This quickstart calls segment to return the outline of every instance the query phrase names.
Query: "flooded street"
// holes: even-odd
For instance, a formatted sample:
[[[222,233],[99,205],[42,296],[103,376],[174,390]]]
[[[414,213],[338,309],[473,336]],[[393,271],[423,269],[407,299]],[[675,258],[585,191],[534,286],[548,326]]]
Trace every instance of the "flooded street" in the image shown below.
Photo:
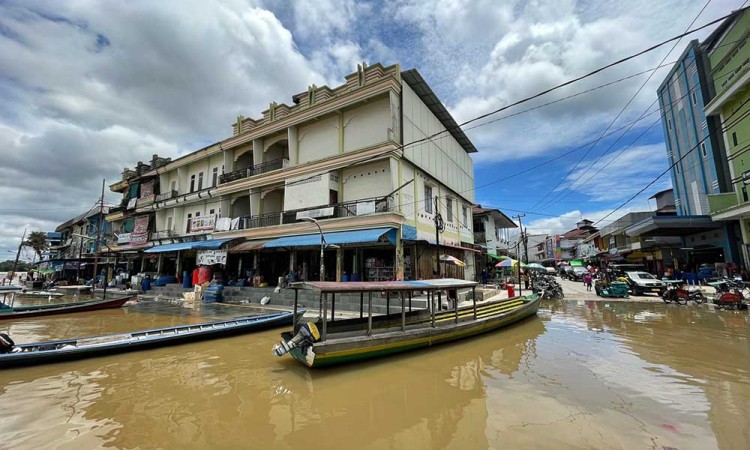
[[[742,449],[750,447],[750,322],[747,312],[711,311],[706,308],[639,303],[566,301],[543,303],[538,316],[492,334],[423,351],[327,370],[308,370],[289,358],[278,359],[270,354],[281,330],[146,351],[51,365],[0,371],[0,448],[315,448],[348,449],[613,448]],[[0,331],[8,331],[19,342],[108,333],[202,321],[225,316],[259,313],[248,308],[214,306],[197,312],[173,305],[143,302],[134,307],[59,317],[0,322]]]

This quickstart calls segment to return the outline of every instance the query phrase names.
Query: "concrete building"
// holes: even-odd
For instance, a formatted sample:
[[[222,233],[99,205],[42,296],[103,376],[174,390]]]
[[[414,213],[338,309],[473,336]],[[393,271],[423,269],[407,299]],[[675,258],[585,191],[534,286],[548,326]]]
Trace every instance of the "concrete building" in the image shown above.
[[[730,172],[720,131],[721,125],[718,116],[705,116],[703,108],[714,96],[713,86],[709,75],[707,46],[694,39],[686,48],[657,91],[662,115],[662,124],[671,172],[676,216],[671,218],[660,217],[660,225],[643,232],[683,237],[683,248],[689,248],[687,263],[690,267],[706,263],[721,263],[738,260],[740,251],[736,241],[739,234],[738,221],[713,222],[709,216],[708,195],[732,192]]]
[[[360,279],[373,280],[431,278],[437,269],[435,215],[439,212],[445,225],[440,235],[441,251],[470,263],[463,269],[451,266],[441,268],[448,275],[474,279],[472,213],[474,180],[471,154],[476,150],[416,69],[402,72],[399,66],[361,65],[337,88],[309,86],[307,91],[293,96],[291,105],[272,102],[257,120],[239,116],[229,138],[141,174],[141,178],[155,178],[153,202],[136,200],[135,214],[154,214],[144,255],[155,255],[157,273],[178,273],[192,269],[205,249],[224,252],[226,276],[244,278],[249,274],[261,275],[271,284],[289,270],[298,271],[304,279],[319,279],[320,237],[317,226],[304,220],[315,219],[329,244],[336,246],[325,250],[326,280]],[[112,189],[122,191],[126,186],[120,183]]]
[[[728,193],[709,195],[710,216],[716,221],[726,221],[737,220],[740,224],[740,238],[742,242],[743,263],[747,266],[750,261],[748,250],[750,243],[750,199],[747,186],[750,182],[750,117],[750,47],[747,43],[750,32],[750,14],[745,9],[736,12],[719,26],[704,43],[710,64],[709,75],[714,92],[714,96],[704,109],[706,116],[717,117],[722,126],[720,131],[729,165],[729,172],[732,190]]]

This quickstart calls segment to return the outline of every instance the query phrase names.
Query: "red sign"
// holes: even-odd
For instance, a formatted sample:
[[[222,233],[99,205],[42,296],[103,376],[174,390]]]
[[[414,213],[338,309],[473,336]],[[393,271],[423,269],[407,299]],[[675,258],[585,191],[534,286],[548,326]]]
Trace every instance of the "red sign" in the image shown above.
[[[130,236],[130,246],[143,246],[147,244],[148,240],[148,230],[149,218],[148,214],[143,216],[139,216],[134,219],[134,227],[133,231]]]

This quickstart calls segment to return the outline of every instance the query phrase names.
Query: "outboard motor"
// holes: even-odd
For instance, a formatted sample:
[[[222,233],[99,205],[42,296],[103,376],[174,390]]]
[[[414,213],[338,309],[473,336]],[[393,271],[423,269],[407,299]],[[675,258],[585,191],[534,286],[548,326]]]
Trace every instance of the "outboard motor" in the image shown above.
[[[299,332],[289,341],[283,341],[279,344],[275,345],[273,350],[275,355],[280,357],[287,353],[294,348],[314,343],[320,339],[320,334],[315,323],[309,322],[300,327]]]
[[[7,333],[0,333],[0,354],[10,353],[14,349],[15,345],[14,341],[10,337]]]

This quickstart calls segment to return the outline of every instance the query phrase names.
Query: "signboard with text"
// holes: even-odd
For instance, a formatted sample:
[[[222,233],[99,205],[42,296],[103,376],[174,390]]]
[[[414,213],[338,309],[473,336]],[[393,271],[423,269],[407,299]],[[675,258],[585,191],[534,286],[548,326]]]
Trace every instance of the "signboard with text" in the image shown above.
[[[200,216],[191,218],[191,225],[190,230],[191,232],[204,231],[212,231],[215,225],[217,216],[216,214],[210,214],[212,215]]]
[[[227,256],[227,250],[199,250],[197,253],[197,264],[200,265],[226,264]]]

